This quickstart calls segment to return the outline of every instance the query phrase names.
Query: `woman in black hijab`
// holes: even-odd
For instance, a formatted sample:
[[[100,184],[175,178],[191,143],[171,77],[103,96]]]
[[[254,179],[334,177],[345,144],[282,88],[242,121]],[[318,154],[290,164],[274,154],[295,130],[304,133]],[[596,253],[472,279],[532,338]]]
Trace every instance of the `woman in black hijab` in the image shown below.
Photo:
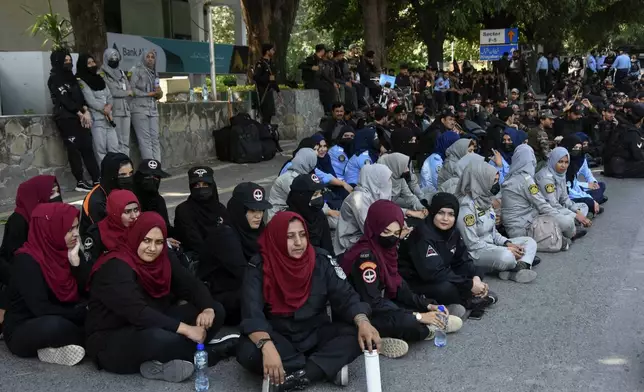
[[[263,219],[264,211],[270,208],[271,204],[265,199],[265,189],[255,183],[247,182],[236,186],[228,203],[229,220],[212,231],[205,242],[209,245],[203,248],[197,274],[199,278],[207,283],[213,297],[224,306],[226,313],[226,325],[237,325],[241,320],[240,288],[248,261],[258,252],[257,240],[264,227]]]
[[[156,212],[163,218],[166,223],[169,237],[174,237],[174,229],[170,224],[166,202],[159,192],[161,179],[170,177],[170,174],[162,170],[161,163],[153,159],[146,159],[141,162],[134,175],[134,191],[140,203],[141,212]]]
[[[219,196],[212,169],[206,166],[191,167],[188,171],[190,194],[187,200],[177,206],[174,219],[176,239],[180,241],[185,251],[191,254],[193,258],[198,260],[201,253],[209,246],[206,240],[212,231],[222,224],[228,222],[228,215],[225,207],[219,200]]]
[[[302,174],[295,178],[290,188],[291,190],[287,198],[288,210],[296,213],[302,216],[306,222],[309,234],[309,240],[313,246],[325,249],[331,254],[333,254],[333,248],[329,225],[325,215],[322,211],[324,204],[322,193],[324,186],[316,174]]]

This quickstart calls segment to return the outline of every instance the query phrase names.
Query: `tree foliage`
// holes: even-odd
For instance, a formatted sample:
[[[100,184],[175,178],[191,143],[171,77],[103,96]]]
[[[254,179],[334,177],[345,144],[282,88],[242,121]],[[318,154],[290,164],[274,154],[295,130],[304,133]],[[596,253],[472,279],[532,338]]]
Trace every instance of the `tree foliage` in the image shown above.
[[[41,35],[44,39],[42,46],[46,46],[48,43],[51,44],[52,50],[63,49],[71,49],[68,40],[69,36],[73,33],[71,22],[57,13],[53,12],[51,0],[48,0],[48,6],[49,12],[45,14],[37,15],[28,7],[23,4],[21,8],[30,15],[35,18],[34,24],[27,29],[31,36]]]
[[[213,35],[213,39],[215,43],[224,44],[235,44],[235,15],[233,10],[231,7],[223,5],[212,6]]]

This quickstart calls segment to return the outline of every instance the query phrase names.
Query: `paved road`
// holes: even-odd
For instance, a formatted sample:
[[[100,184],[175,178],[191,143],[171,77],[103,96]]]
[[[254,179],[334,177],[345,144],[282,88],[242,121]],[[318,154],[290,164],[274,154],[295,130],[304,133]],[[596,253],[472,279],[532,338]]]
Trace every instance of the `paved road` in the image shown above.
[[[589,235],[575,244],[569,252],[556,255],[543,254],[538,278],[533,284],[521,285],[489,278],[491,288],[502,298],[480,321],[467,321],[461,331],[449,337],[448,348],[436,349],[430,341],[413,344],[407,357],[396,360],[381,359],[383,392],[406,391],[494,391],[513,392],[570,391],[625,392],[644,391],[642,359],[644,308],[641,298],[644,287],[644,206],[641,200],[644,181],[609,179],[606,213],[597,219]],[[96,392],[109,391],[129,392],[192,391],[192,382],[177,385],[145,380],[137,375],[121,376],[98,371],[87,361],[71,369],[12,357],[0,343],[0,391]],[[223,200],[227,200],[235,184],[242,181],[255,181],[269,185],[285,158],[279,157],[270,162],[254,165],[220,165],[215,173]],[[212,391],[260,391],[260,381],[244,372],[234,360],[229,360],[210,369]],[[188,194],[186,177],[166,180],[162,187],[170,205],[175,206]],[[345,391],[366,391],[363,361],[358,358],[350,368],[350,385]],[[310,389],[317,392],[342,390],[326,383]]]

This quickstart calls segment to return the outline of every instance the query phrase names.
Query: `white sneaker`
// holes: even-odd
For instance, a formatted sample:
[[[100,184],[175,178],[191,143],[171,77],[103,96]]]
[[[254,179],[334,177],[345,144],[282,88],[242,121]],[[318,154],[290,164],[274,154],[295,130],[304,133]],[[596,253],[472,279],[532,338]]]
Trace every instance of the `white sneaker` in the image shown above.
[[[145,362],[140,365],[140,373],[145,379],[162,380],[169,382],[179,383],[191,377],[194,371],[194,366],[191,362],[183,360],[171,360],[171,361],[164,363],[157,361],[149,361]]]
[[[75,365],[82,361],[85,355],[85,351],[83,347],[75,345],[69,345],[57,348],[47,348],[38,350],[37,352],[39,360],[43,362],[56,364],[70,366]]]
[[[227,340],[236,338],[240,338],[240,335],[238,334],[229,334],[231,335],[227,335],[220,338],[214,338],[210,341],[207,343],[210,345],[217,344],[223,342]]]
[[[342,367],[342,368],[336,375],[335,379],[334,380],[334,384],[340,386],[347,386],[349,381],[349,374],[348,365],[346,365]]]
[[[392,338],[381,338],[381,347],[380,354],[386,357],[391,358],[398,358],[403,356],[407,354],[409,349],[408,344],[404,340]]]
[[[448,318],[448,323],[446,331],[446,333],[452,333],[456,332],[462,328],[463,323],[462,319],[453,315],[449,315]]]

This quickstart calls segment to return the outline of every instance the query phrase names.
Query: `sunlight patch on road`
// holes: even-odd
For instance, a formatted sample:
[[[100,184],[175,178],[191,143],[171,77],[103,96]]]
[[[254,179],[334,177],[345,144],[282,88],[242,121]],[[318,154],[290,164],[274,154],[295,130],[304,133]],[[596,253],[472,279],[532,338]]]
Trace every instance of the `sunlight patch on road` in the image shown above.
[[[628,364],[628,360],[624,358],[620,357],[612,356],[614,357],[609,357],[598,360],[601,364],[615,366],[627,365]]]

